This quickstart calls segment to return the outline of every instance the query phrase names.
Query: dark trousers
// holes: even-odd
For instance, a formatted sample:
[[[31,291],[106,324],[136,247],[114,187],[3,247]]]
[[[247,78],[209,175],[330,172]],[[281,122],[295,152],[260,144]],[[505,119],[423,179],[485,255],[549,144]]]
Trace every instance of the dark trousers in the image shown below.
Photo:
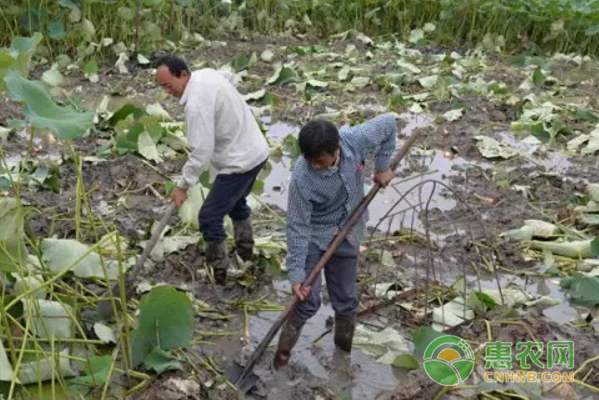
[[[354,247],[346,240],[338,249],[331,258],[324,269],[325,278],[330,300],[336,316],[351,316],[357,314],[359,301],[357,295],[357,264],[358,250]],[[311,289],[311,294],[309,298],[302,302],[297,303],[296,311],[302,319],[308,319],[315,315],[321,306],[321,296],[322,278],[320,274],[316,279]],[[324,253],[315,244],[310,244],[309,250],[306,263],[306,271],[309,274]]]
[[[266,160],[253,169],[244,173],[236,174],[218,174],[199,212],[199,228],[205,242],[221,241],[225,240],[227,236],[223,226],[225,216],[229,215],[233,221],[242,221],[250,217],[251,210],[247,203],[247,198],[251,191],[259,173],[265,165],[267,160]]]

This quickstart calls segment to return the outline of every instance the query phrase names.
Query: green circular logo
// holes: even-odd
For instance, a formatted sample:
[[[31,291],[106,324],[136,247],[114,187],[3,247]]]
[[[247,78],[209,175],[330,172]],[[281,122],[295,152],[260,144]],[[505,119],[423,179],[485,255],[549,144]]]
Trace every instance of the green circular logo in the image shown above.
[[[438,384],[446,386],[452,386],[457,385],[465,381],[470,375],[474,368],[474,354],[470,345],[462,339],[451,335],[446,335],[438,338],[431,342],[426,349],[424,356],[424,368],[429,377]]]

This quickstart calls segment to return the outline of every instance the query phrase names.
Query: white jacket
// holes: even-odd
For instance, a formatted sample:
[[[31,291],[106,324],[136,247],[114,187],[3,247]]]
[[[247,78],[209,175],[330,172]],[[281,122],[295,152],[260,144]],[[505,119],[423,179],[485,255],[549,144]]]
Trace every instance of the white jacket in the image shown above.
[[[196,184],[205,168],[211,166],[221,174],[241,173],[249,171],[267,159],[269,152],[269,146],[250,108],[235,87],[233,81],[234,75],[206,68],[193,72],[180,101],[185,111],[187,138],[191,151],[189,159],[183,168],[183,174],[176,186],[186,189]]]

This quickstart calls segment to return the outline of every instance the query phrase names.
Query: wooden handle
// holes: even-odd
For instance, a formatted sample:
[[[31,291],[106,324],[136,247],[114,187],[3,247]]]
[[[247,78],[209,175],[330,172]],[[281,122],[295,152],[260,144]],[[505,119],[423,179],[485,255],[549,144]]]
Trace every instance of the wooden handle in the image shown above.
[[[157,243],[162,232],[168,223],[177,207],[175,202],[171,202],[159,223],[154,229],[151,237],[133,268],[128,272],[128,276],[125,280],[125,297],[127,298],[132,296],[134,292],[133,282],[140,271],[144,263]],[[111,302],[107,299],[99,300],[96,311],[106,319],[112,318],[113,314],[113,310]],[[120,297],[120,287],[118,282],[112,286],[112,292],[114,297]],[[102,297],[107,297],[108,293],[107,291]]]
[[[173,214],[176,209],[176,203],[173,201],[168,207],[165,213],[159,223],[155,228],[150,239],[147,243],[141,255],[140,255],[131,271],[130,276],[134,276],[139,273],[145,261],[157,243],[160,237],[162,232],[170,220]]]

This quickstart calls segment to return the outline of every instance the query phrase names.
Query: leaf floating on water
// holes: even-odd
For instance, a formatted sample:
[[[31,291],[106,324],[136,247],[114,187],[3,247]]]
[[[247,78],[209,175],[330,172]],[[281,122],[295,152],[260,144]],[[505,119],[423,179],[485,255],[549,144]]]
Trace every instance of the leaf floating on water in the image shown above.
[[[421,367],[420,366],[413,356],[409,354],[401,354],[395,358],[391,365],[395,366],[394,367],[410,369],[411,370],[417,370]]]
[[[379,332],[374,332],[366,328],[362,325],[357,325],[354,339],[354,345],[360,347],[363,352],[377,358],[377,362],[391,365],[400,354],[409,354],[408,344],[406,338],[397,331],[389,327]]]
[[[495,309],[497,305],[497,301],[486,293],[484,292],[474,292],[475,298],[472,298],[479,304],[477,305],[483,304],[487,309],[491,310]]]
[[[479,305],[484,302],[488,305],[493,302],[496,305],[503,305],[511,308],[526,304],[526,302],[531,301],[532,297],[523,290],[519,288],[502,288],[501,292],[497,289],[486,289],[481,292],[472,292],[467,303],[470,305]],[[501,294],[503,295],[504,302],[502,299]]]
[[[433,329],[440,331],[443,331],[460,324],[465,321],[470,320],[474,318],[474,312],[468,307],[462,298],[458,297],[447,303],[433,310]]]
[[[517,156],[518,152],[505,144],[499,142],[489,137],[485,136],[476,136],[475,139],[478,140],[477,146],[482,155],[486,158],[499,158],[508,159]]]
[[[599,277],[595,276],[577,275],[576,276],[563,278],[560,283],[562,287],[567,289],[570,295],[569,299],[572,304],[584,307],[593,310],[599,305]]]
[[[534,307],[538,306],[547,307],[555,306],[561,304],[561,300],[554,298],[550,296],[542,296],[540,298],[523,303],[528,307]]]
[[[414,345],[414,357],[417,361],[422,362],[427,348],[432,341],[439,337],[444,335],[443,333],[428,326],[423,326],[416,330],[411,333],[411,334]]]

